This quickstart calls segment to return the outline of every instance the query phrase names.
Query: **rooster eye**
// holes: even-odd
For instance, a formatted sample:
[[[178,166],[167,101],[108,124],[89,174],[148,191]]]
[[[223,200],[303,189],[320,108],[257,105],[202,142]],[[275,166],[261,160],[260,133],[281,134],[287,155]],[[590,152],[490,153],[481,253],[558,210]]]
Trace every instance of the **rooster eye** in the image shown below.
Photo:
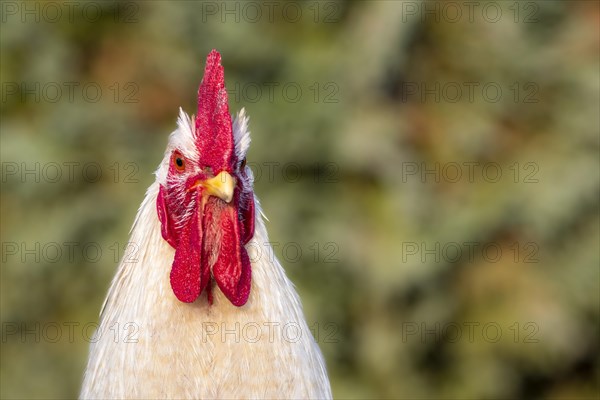
[[[185,170],[185,160],[183,156],[177,151],[176,150],[173,154],[172,159],[174,164],[177,171],[182,172]]]

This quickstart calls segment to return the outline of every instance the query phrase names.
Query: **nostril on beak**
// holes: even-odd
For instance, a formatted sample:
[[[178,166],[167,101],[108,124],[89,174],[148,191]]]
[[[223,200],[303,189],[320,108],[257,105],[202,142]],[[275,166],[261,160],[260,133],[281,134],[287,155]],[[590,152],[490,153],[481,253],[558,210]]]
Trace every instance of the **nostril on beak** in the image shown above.
[[[189,189],[195,188],[198,186],[202,186],[205,190],[207,194],[220,198],[227,203],[231,202],[236,184],[236,179],[228,173],[222,170],[217,176],[203,180],[200,180]]]

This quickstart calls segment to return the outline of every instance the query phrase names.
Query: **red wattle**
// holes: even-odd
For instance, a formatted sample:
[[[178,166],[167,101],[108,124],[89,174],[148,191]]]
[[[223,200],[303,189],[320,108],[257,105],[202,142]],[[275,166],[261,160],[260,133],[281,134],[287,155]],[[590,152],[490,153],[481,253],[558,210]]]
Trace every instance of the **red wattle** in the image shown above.
[[[236,207],[226,206],[215,211],[212,217],[215,231],[218,230],[218,234],[219,238],[206,235],[205,240],[208,245],[217,246],[216,248],[210,249],[204,248],[207,255],[212,251],[217,251],[216,259],[212,267],[212,275],[222,292],[231,302],[234,306],[243,306],[247,301],[249,296],[251,284],[251,264],[246,250],[241,241],[241,224],[238,218]],[[210,214],[206,211],[209,207],[208,204],[205,210],[205,215]]]
[[[174,293],[179,300],[183,302],[190,303],[195,301],[206,286],[208,282],[206,275],[201,273],[201,245],[203,237],[203,233],[202,228],[199,223],[199,217],[198,210],[195,210],[188,223],[180,231],[177,245],[170,275],[170,282]]]

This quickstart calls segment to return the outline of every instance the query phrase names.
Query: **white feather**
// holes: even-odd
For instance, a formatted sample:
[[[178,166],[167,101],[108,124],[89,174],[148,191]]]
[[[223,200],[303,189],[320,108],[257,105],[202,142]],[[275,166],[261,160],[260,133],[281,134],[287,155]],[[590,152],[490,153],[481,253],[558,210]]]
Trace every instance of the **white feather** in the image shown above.
[[[243,107],[239,112],[236,118],[233,123],[233,129],[235,145],[236,154],[238,159],[241,160],[245,158],[248,149],[251,141],[250,136],[250,132],[248,128],[249,117],[245,115],[245,110]]]
[[[120,263],[103,306],[96,341],[91,346],[90,355],[80,396],[84,398],[261,398],[331,398],[331,392],[323,357],[306,323],[299,297],[273,252],[262,218],[263,214],[257,198],[255,236],[246,246],[252,265],[252,288],[247,304],[239,308],[232,305],[215,286],[214,303],[209,306],[204,293],[195,303],[187,304],[177,301],[170,287],[169,276],[175,250],[162,239],[155,206],[159,185],[166,181],[171,149],[178,147],[188,157],[200,157],[194,150],[192,120],[181,110],[177,130],[171,134],[165,156],[156,173],[156,182],[150,186],[138,212],[132,229],[129,250]],[[233,125],[236,149],[239,158],[247,152],[250,141],[247,117],[242,109]]]

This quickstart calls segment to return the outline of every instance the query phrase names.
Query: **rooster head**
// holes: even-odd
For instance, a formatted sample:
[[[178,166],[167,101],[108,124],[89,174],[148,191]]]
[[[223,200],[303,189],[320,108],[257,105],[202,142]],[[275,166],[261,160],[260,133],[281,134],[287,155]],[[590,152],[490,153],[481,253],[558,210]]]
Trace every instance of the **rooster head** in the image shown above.
[[[228,100],[220,54],[214,49],[207,58],[203,80],[198,91],[198,111],[194,121],[181,111],[177,130],[171,135],[165,157],[156,175],[160,185],[157,200],[157,211],[161,226],[162,237],[176,250],[170,274],[170,281],[173,292],[180,301],[192,303],[206,288],[209,302],[212,302],[213,281],[233,305],[242,306],[248,301],[251,283],[251,265],[245,246],[254,234],[254,198],[252,190],[252,174],[244,159],[249,143],[246,118],[242,109],[234,125],[229,114]]]

